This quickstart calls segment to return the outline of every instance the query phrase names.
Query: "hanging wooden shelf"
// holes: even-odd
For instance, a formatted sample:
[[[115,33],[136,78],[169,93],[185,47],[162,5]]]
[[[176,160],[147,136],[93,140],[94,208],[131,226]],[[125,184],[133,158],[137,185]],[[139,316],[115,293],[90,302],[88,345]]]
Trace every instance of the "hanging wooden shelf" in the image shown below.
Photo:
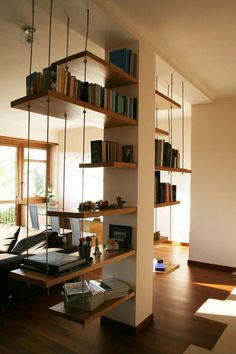
[[[155,133],[161,135],[169,136],[169,132],[162,129],[156,127],[155,129]]]
[[[154,205],[154,208],[158,208],[162,207],[171,206],[175,205],[180,204],[180,201],[174,201],[172,202],[167,202],[159,203]]]
[[[173,109],[177,109],[181,108],[181,105],[167,96],[160,92],[161,91],[155,90],[156,103],[156,107],[161,110],[164,109],[168,109],[172,108]]]
[[[136,163],[132,163],[124,162],[115,161],[113,162],[95,163],[89,163],[79,164],[79,167],[82,168],[101,168],[99,167],[110,168],[127,169],[133,169],[137,168],[137,164]]]
[[[158,166],[156,164],[155,169],[157,171],[165,171],[172,172],[187,173],[191,173],[192,171],[188,169],[182,168],[172,168],[170,167]]]
[[[50,275],[32,270],[25,268],[21,268],[13,270],[10,273],[11,277],[18,280],[28,282],[36,285],[43,288],[49,288],[58,284],[62,284],[64,282],[78,277],[100,268],[107,264],[111,264],[122,260],[135,255],[135,250],[132,249],[128,250],[123,250],[107,252],[103,249],[101,257],[94,257],[90,265],[85,267],[81,267],[74,271],[60,276],[56,276]],[[90,253],[93,254],[93,248]],[[78,255],[77,251],[75,255]]]
[[[172,265],[165,265],[165,271],[154,271],[155,278],[158,277],[158,279],[164,276],[166,276],[174,271],[179,268],[179,264],[176,264]]]
[[[51,210],[47,212],[48,217],[49,216],[57,216],[63,218],[63,217],[68,218],[87,218],[103,216],[108,216],[125,214],[136,213],[137,209],[136,207],[124,207],[122,208],[114,208],[104,210],[86,211],[82,212],[78,211],[63,211]]]
[[[154,245],[159,245],[157,244],[163,243],[168,241],[168,237],[166,236],[159,236],[161,237],[157,240],[154,240]]]
[[[86,126],[93,126],[103,128],[109,128],[123,126],[133,126],[138,124],[136,120],[114,112],[112,112],[100,107],[57,92],[50,89],[49,91],[32,96],[26,96],[11,102],[11,107],[23,110],[28,112],[29,106],[31,112],[47,116],[48,104],[48,100],[50,101],[49,110],[49,115],[58,118],[64,119],[66,114],[70,120],[76,120],[81,119],[81,124],[82,122],[84,108],[87,112],[86,119]]]
[[[86,58],[86,81],[91,82],[95,82],[101,86],[109,88],[127,85],[133,84],[137,84],[138,80],[134,77],[130,75],[118,67],[109,62],[102,59],[92,53],[88,51],[84,51],[72,55],[55,62],[51,65],[63,65],[67,64],[68,68],[72,75],[75,75],[78,80],[84,81],[84,62]]]
[[[87,311],[81,310],[77,308],[71,307],[65,307],[63,302],[49,308],[50,312],[65,319],[70,320],[84,326],[101,316],[115,308],[121,304],[127,301],[135,296],[135,292],[131,290],[130,290],[128,294],[127,295],[120,298],[106,301],[101,305],[93,311]]]

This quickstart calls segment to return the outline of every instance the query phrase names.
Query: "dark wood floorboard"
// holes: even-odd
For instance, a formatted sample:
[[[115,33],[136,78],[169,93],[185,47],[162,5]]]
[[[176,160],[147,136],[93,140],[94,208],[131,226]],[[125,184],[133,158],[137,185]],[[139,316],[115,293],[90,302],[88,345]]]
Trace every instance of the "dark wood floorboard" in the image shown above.
[[[170,247],[158,247],[155,251],[157,255],[167,259],[171,257],[174,263],[180,263],[180,269],[161,279],[154,277],[154,289],[153,300],[154,322],[143,332],[136,336],[130,335],[108,326],[101,326],[99,319],[84,328],[76,324],[53,315],[47,309],[60,301],[58,289],[54,289],[48,297],[45,293],[33,297],[16,305],[15,308],[0,314],[0,354],[7,354],[55,354],[152,354],[182,354],[189,344],[195,344],[211,350],[225,328],[224,324],[207,320],[194,316],[195,311],[209,298],[225,299],[235,285],[235,277],[226,272],[187,265],[188,251],[187,247],[172,247],[170,256]]]

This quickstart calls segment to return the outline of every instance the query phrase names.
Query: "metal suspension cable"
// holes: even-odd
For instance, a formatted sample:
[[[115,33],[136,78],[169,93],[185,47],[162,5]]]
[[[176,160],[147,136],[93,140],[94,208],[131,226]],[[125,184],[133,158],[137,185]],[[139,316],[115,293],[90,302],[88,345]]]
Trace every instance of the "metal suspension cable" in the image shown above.
[[[85,157],[85,135],[86,131],[85,127],[86,119],[86,109],[84,109],[83,112],[83,132],[82,137],[83,135],[82,142],[82,162],[84,165]],[[86,29],[85,48],[85,53],[87,50],[88,41],[89,29],[89,9],[86,9]],[[84,166],[82,169],[82,211],[83,213],[84,194]],[[87,59],[85,56],[84,63],[84,83],[86,82],[87,78]],[[83,230],[84,226],[83,221],[83,217],[82,219],[81,228],[81,232],[83,235]]]
[[[185,108],[184,105],[184,84],[182,81],[182,167],[183,169],[185,165],[184,161],[185,147],[184,137],[185,139],[185,133],[184,116],[185,115],[184,108]]]
[[[30,103],[27,108],[28,108],[28,115],[27,134],[27,203],[26,212],[27,240],[27,263],[28,261],[28,238],[29,234],[28,230],[29,226],[29,182],[30,184],[29,177],[29,169],[30,165],[29,161],[30,155],[30,140],[31,120],[31,108]],[[30,54],[29,71],[29,75],[33,74],[32,73],[33,52],[34,36],[34,25],[35,5],[34,0],[32,0],[32,21],[31,26],[32,32],[32,36],[30,44]]]

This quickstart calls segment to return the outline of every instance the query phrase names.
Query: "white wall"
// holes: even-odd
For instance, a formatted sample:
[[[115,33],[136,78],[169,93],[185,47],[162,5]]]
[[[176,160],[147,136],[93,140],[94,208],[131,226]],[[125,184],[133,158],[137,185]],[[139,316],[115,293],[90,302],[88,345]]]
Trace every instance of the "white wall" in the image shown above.
[[[210,104],[196,105],[192,107],[192,160],[191,205],[190,260],[235,267],[236,263],[235,251],[236,247],[236,190],[235,186],[236,174],[236,167],[235,163],[236,151],[236,141],[235,137],[236,125],[236,97],[218,100]]]
[[[79,204],[82,200],[82,170],[79,166],[79,163],[82,163],[82,152],[83,132],[82,128],[76,128],[72,129],[69,129],[67,133],[66,154],[66,164],[65,203],[65,208],[70,210],[78,207]],[[99,168],[91,168],[89,169],[84,169],[84,201],[90,200],[92,201],[96,201],[103,198],[103,169]],[[63,189],[63,176],[64,154],[64,133],[62,130],[59,135],[58,162],[58,170],[57,187],[57,198],[60,204],[62,203]],[[95,140],[103,139],[103,129],[88,127],[85,134],[85,162],[91,162],[90,141]]]

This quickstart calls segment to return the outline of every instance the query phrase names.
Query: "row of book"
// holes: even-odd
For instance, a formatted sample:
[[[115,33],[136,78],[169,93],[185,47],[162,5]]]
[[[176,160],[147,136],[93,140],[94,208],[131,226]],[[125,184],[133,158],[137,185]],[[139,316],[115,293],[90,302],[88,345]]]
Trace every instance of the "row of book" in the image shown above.
[[[35,95],[41,92],[44,92],[48,90],[56,90],[56,92],[78,99],[105,109],[109,111],[124,115],[130,118],[136,119],[137,115],[137,98],[120,95],[114,90],[104,87],[95,83],[84,82],[79,80],[68,71],[68,69],[61,65],[43,69],[43,73],[35,72],[26,77],[26,95]]]
[[[180,166],[180,155],[179,150],[172,148],[172,145],[168,142],[162,139],[155,139],[155,165],[158,166],[168,167],[175,168],[179,168]]]
[[[135,53],[131,50],[126,48],[121,48],[123,49],[119,49],[111,51],[110,50],[109,57],[109,61],[113,64],[117,66],[127,73],[135,77],[136,77],[137,67],[137,54]]]
[[[173,202],[177,200],[176,198],[177,190],[177,186],[169,183],[164,182],[166,183],[160,181],[160,171],[155,171],[155,188],[154,203],[156,204]]]
[[[65,307],[72,307],[87,311],[92,311],[108,300],[116,299],[127,295],[129,291],[129,286],[125,283],[118,279],[114,278],[110,278],[102,280],[92,280],[86,281],[86,280],[74,282],[68,282],[64,284],[64,289],[63,293],[64,303]]]
[[[98,140],[94,140],[90,142],[91,150],[91,163],[102,163],[120,161],[120,156],[121,154],[121,158],[122,162],[128,162],[132,163],[133,161],[133,146],[131,145],[122,145],[120,154],[120,146],[117,142]]]

